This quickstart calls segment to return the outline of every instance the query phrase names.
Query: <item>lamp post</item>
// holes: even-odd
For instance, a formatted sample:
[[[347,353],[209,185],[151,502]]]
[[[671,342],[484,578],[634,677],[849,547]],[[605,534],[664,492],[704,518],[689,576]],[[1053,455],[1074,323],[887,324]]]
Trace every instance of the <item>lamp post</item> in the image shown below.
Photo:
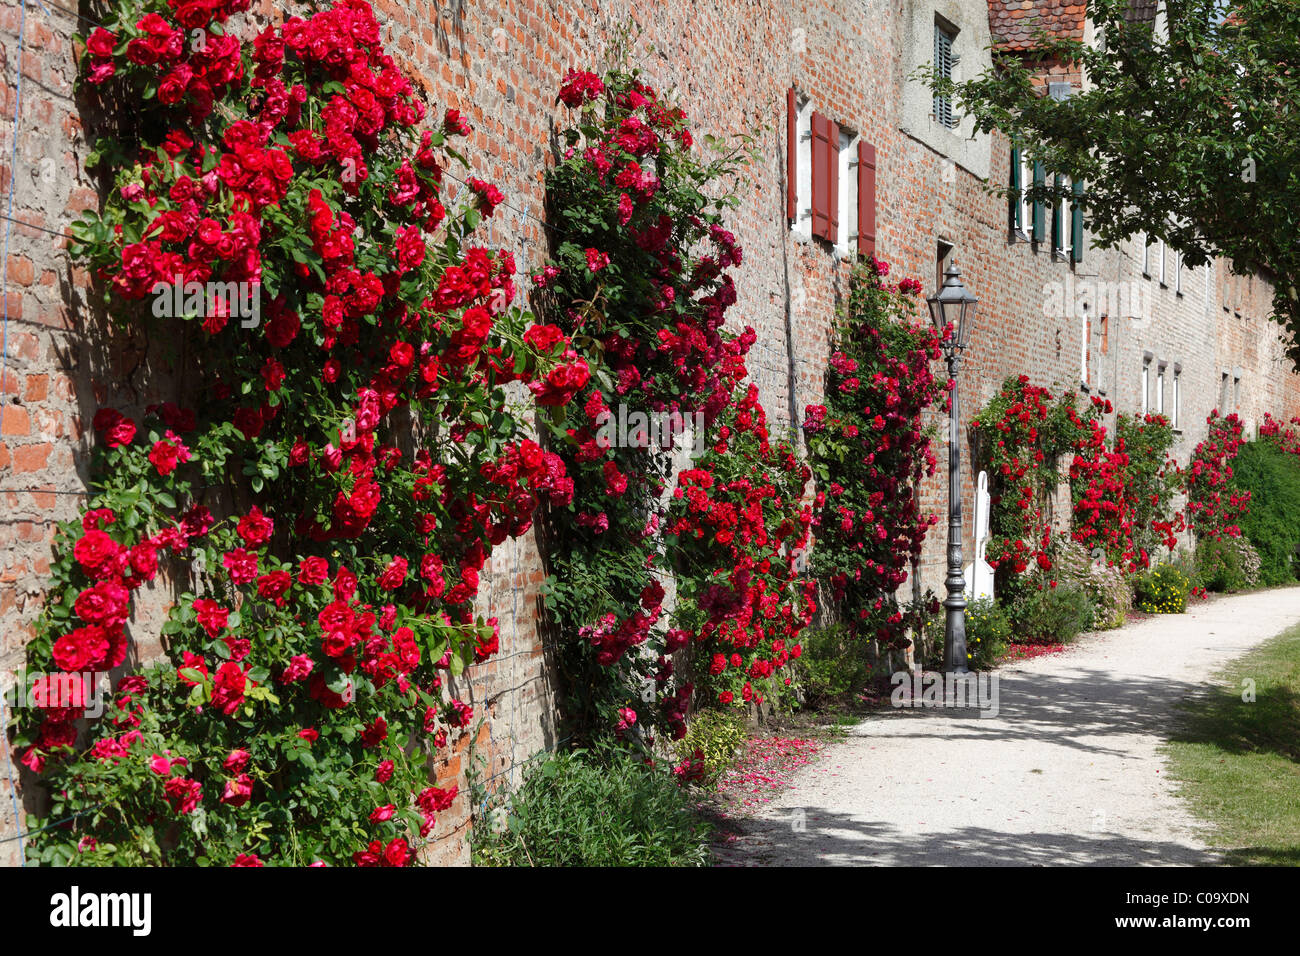
[[[942,336],[951,325],[952,335],[942,343],[950,378],[953,382],[949,420],[949,527],[947,550],[947,575],[945,583],[947,589],[944,664],[944,673],[963,674],[968,673],[965,622],[965,583],[962,560],[962,504],[960,458],[960,410],[957,384],[958,370],[978,302],[961,281],[960,274],[953,260],[945,271],[943,286],[927,302],[935,328]]]

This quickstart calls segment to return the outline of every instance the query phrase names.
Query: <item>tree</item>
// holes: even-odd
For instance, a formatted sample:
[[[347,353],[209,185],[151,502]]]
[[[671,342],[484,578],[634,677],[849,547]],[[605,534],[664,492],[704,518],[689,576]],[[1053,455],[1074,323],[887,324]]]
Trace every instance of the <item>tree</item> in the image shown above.
[[[1290,0],[1165,0],[1160,4],[1167,27],[1144,21],[1134,0],[1087,0],[1086,12],[1093,25],[1096,40],[1072,39],[1037,31],[1029,50],[993,50],[993,66],[975,79],[958,83],[928,76],[929,85],[954,97],[982,133],[996,128],[1050,170],[1087,183],[1080,200],[1098,245],[1110,247],[1140,232],[1164,241],[1194,267],[1216,256],[1229,259],[1238,273],[1259,273],[1275,286],[1274,318],[1288,329],[1289,355],[1300,366],[1300,294],[1295,277],[1300,270],[1300,84],[1300,6]],[[1084,88],[1063,99],[1046,95],[1045,66],[1067,64],[1086,78]],[[1060,197],[1061,190],[1049,183],[1025,186],[1032,200]]]

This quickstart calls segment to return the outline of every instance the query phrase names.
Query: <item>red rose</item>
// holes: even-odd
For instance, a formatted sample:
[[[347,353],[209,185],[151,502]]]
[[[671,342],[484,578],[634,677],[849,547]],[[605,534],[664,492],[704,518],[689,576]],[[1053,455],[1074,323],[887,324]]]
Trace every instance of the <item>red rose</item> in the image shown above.
[[[229,572],[232,582],[238,586],[251,582],[258,574],[258,555],[241,548],[237,548],[223,556],[223,564]]]
[[[140,577],[136,580],[152,580],[156,575],[158,568],[157,546],[152,541],[145,539],[129,551],[129,562],[132,570]]]
[[[371,748],[378,746],[387,736],[387,721],[380,715],[364,730],[361,736],[362,747]]]
[[[175,777],[168,780],[164,786],[165,795],[175,811],[180,814],[188,814],[196,808],[202,799],[201,785],[196,781],[183,777]]]
[[[258,590],[259,596],[272,601],[278,606],[284,606],[283,596],[290,588],[292,581],[290,573],[285,570],[276,570],[261,576],[258,580]]]
[[[74,555],[79,564],[89,573],[97,570],[114,557],[119,551],[119,544],[103,531],[95,529],[87,532],[74,546]]]
[[[214,687],[211,698],[211,704],[227,716],[234,714],[245,699],[246,687],[250,684],[243,669],[236,663],[228,661],[219,667],[214,677]]]
[[[73,673],[99,670],[110,652],[110,642],[104,628],[97,626],[89,626],[76,629],[56,639],[51,653],[55,663],[62,671]]]
[[[381,864],[385,866],[400,867],[405,866],[410,859],[409,846],[405,838],[399,837],[392,840],[384,850]]]
[[[297,314],[291,311],[286,311],[275,316],[267,324],[265,330],[266,335],[271,344],[277,348],[285,348],[295,339],[302,325]]]
[[[79,617],[88,624],[100,624],[109,627],[124,623],[128,616],[129,592],[119,584],[111,581],[101,581],[93,586],[82,591],[76,600],[74,609]]]
[[[98,26],[87,39],[87,48],[93,57],[100,59],[112,58],[117,39],[113,32]]]
[[[395,590],[402,585],[406,578],[408,570],[408,563],[406,559],[400,556],[393,559],[379,578],[378,583],[380,588],[386,590]]]
[[[246,516],[241,518],[237,525],[236,529],[247,548],[257,548],[269,541],[274,528],[274,521],[266,515],[255,505]]]
[[[241,749],[234,749],[227,757],[223,763],[223,768],[233,773],[241,773],[248,762],[251,756],[248,751]]]
[[[299,568],[298,579],[301,584],[315,586],[323,584],[329,579],[329,566],[326,559],[314,556],[303,559],[300,563]]]
[[[248,441],[255,439],[260,435],[264,425],[262,416],[257,409],[242,407],[236,411],[232,421],[236,427]]]
[[[549,353],[557,343],[565,340],[564,332],[554,325],[547,324],[545,325],[533,325],[525,332],[523,337],[524,341],[541,353]]]
[[[246,773],[241,773],[235,778],[226,782],[220,801],[232,807],[244,806],[251,798],[253,782],[252,777]]]

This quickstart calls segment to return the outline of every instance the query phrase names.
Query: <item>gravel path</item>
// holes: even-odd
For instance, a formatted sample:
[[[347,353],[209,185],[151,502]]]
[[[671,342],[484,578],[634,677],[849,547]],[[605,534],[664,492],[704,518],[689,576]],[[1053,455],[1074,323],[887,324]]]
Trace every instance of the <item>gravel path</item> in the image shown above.
[[[722,865],[1155,865],[1216,863],[1217,858],[1201,838],[1200,827],[1177,796],[1158,750],[1180,700],[1207,687],[1210,676],[1227,662],[1300,621],[1300,586],[1193,603],[1185,615],[1155,616],[1110,632],[1086,636],[1063,652],[1010,665],[999,670],[999,714],[981,719],[975,711],[897,709],[864,721],[794,778],[793,785],[756,818],[739,821],[741,836],[718,852]]]

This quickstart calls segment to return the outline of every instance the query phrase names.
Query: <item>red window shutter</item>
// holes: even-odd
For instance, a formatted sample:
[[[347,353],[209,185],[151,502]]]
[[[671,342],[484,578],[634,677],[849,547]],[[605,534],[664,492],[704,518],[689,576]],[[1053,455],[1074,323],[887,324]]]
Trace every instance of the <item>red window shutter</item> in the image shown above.
[[[831,169],[834,161],[830,135],[833,122],[821,114],[814,112],[811,118],[812,146],[812,213],[811,232],[813,236],[834,239],[834,234],[830,233],[831,211],[833,205]]]
[[[797,195],[798,117],[798,111],[795,88],[791,87],[787,94],[787,156],[786,160],[787,180],[787,217],[790,224],[797,220]]]
[[[861,256],[874,255],[876,234],[876,150],[874,146],[860,139],[858,146],[857,182],[858,186],[857,205],[858,236],[857,241],[857,251]]]

